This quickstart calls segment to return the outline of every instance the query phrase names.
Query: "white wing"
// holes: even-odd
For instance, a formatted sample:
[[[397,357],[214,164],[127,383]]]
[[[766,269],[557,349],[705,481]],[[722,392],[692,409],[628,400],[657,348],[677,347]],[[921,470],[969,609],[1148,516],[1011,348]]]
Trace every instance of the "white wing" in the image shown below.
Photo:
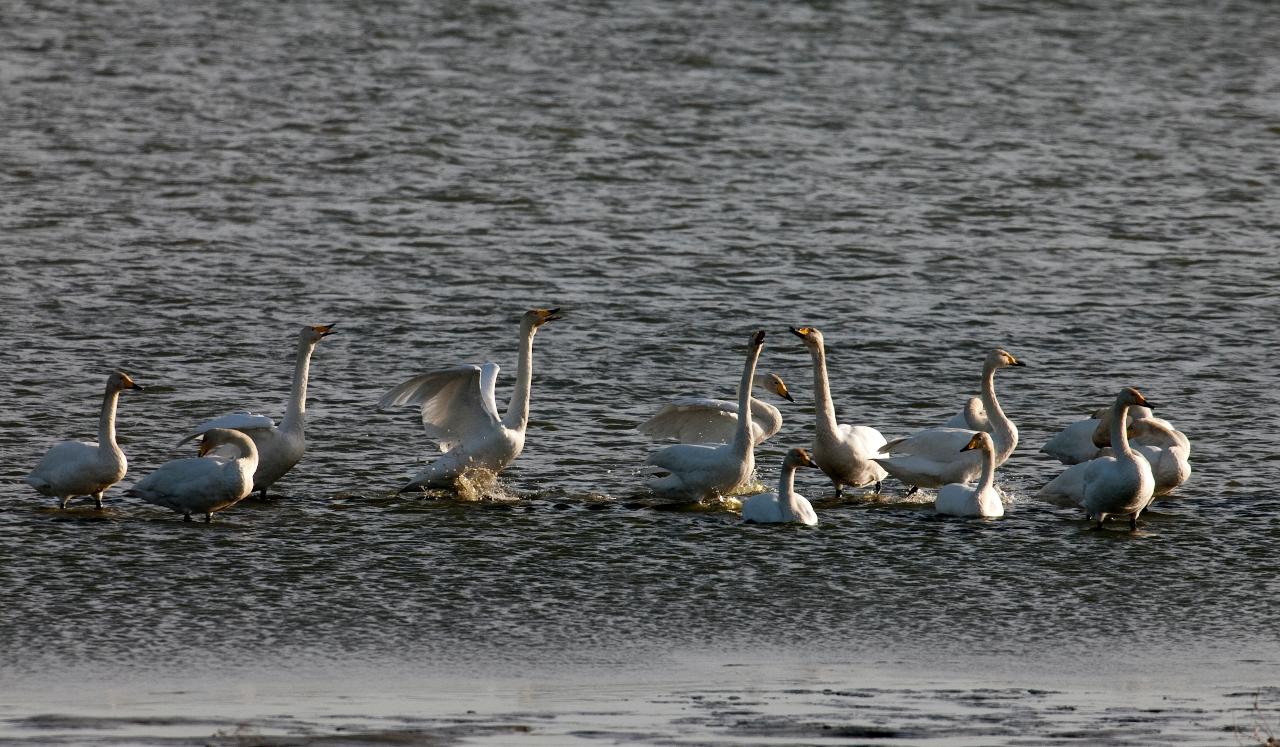
[[[910,436],[889,442],[880,448],[878,452],[896,455],[912,455],[923,456],[939,462],[948,462],[959,458],[963,449],[974,435],[976,431],[957,428],[930,428],[918,432]]]
[[[411,378],[392,389],[378,401],[378,409],[408,404],[421,405],[421,418],[428,437],[438,440],[442,452],[447,452],[462,442],[498,427],[499,421],[495,400],[495,388],[499,365],[492,363],[477,365],[466,365],[434,371]]]
[[[1056,458],[1064,464],[1072,465],[1089,461],[1098,455],[1098,448],[1093,441],[1093,435],[1101,421],[1097,419],[1086,419],[1070,424],[1046,443],[1040,451]]]
[[[238,430],[244,432],[255,430],[271,430],[277,427],[272,418],[247,412],[237,412],[208,420],[200,424],[192,431],[183,436],[176,445],[180,445],[214,428],[222,428]]]
[[[705,398],[690,397],[678,399],[666,405],[652,418],[638,426],[638,430],[654,438],[674,438],[685,443],[727,443],[732,441],[738,425],[738,405],[734,402]],[[757,425],[754,430],[760,432]]]

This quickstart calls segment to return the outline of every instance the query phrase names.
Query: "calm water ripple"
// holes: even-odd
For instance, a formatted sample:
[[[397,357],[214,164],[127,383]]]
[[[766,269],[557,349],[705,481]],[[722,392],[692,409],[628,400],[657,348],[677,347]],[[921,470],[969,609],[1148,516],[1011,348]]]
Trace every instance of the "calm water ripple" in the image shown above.
[[[406,3],[213,3],[19,1],[0,13],[0,322],[9,391],[0,420],[0,654],[9,673],[93,666],[148,669],[191,645],[214,655],[208,666],[398,656],[408,661],[637,661],[674,645],[723,651],[777,644],[783,628],[842,657],[955,648],[1031,660],[1107,650],[1157,662],[1180,650],[1280,662],[1277,483],[1275,330],[1280,323],[1280,104],[1280,6],[1264,2],[1043,3],[1030,6],[941,2]],[[633,427],[680,393],[731,394],[749,330],[769,330],[760,367],[780,373],[796,395],[781,433],[756,452],[761,483],[772,486],[785,448],[812,441],[812,381],[804,349],[785,329],[803,322],[823,329],[840,418],[898,436],[941,421],[977,390],[983,353],[999,344],[1030,364],[998,375],[1000,399],[1022,431],[1018,450],[997,476],[1013,504],[998,523],[939,520],[928,505],[895,500],[820,505],[818,529],[741,527],[731,512],[657,512],[646,504],[639,467],[654,446]],[[111,490],[106,511],[55,511],[20,482],[52,440],[92,437],[103,379],[118,365],[155,390],[122,398],[119,431],[134,480],[174,456],[171,446],[192,423],[237,408],[282,416],[298,323],[339,323],[312,360],[307,458],[279,484],[284,499],[244,504],[199,527]],[[513,504],[426,502],[394,491],[431,453],[412,411],[374,411],[388,387],[431,367],[496,360],[501,401],[513,386],[519,313],[553,304],[567,315],[538,335],[529,445],[502,480]],[[1036,450],[1055,432],[1126,385],[1140,386],[1193,441],[1193,478],[1135,534],[1088,531],[1078,515],[1030,498],[1061,467]],[[826,480],[802,474],[799,492],[825,497]]]

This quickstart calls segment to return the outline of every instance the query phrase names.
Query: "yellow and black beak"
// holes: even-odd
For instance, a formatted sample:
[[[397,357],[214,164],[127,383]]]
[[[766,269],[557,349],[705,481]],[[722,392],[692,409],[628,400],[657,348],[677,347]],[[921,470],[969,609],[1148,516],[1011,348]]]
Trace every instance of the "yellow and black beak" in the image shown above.
[[[336,326],[333,324],[326,325],[318,325],[312,326],[312,330],[321,338],[326,337],[334,333],[333,327]]]
[[[198,450],[198,456],[203,457],[214,447],[213,443],[207,436],[201,440]]]
[[[980,432],[975,434],[961,451],[962,452],[981,448],[983,439],[983,436]]]
[[[777,393],[782,397],[788,401],[794,403],[795,400],[783,382],[779,381],[778,384],[778,389]]]
[[[1017,359],[1013,356],[1009,354],[1010,365],[1018,367],[1025,367],[1026,365],[1025,363]]]
[[[807,327],[797,328],[793,327],[789,327],[790,332],[799,337],[806,339],[811,332],[811,329]]]
[[[763,345],[765,337],[765,332],[762,330],[758,330],[753,334],[752,341],[752,345],[757,346]]]
[[[560,313],[560,307],[548,309],[533,309],[537,317],[536,322],[539,326],[548,322],[553,321],[560,320],[564,318]]]

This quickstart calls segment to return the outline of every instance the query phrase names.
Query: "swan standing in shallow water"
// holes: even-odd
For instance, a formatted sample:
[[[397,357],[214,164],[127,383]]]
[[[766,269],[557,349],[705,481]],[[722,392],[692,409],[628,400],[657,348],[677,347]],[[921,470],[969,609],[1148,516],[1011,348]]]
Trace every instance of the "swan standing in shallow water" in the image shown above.
[[[299,333],[291,391],[285,415],[278,427],[270,417],[246,412],[233,413],[203,422],[179,441],[178,446],[215,428],[235,429],[243,432],[253,440],[258,454],[258,466],[253,478],[253,488],[265,500],[269,488],[300,461],[305,451],[305,411],[310,361],[315,348],[321,339],[333,334],[332,325],[303,326]]]
[[[728,443],[733,439],[738,423],[738,402],[698,397],[684,397],[665,405],[659,412],[639,426],[638,430],[654,438],[674,438],[683,443]],[[782,415],[778,408],[753,396],[750,400],[754,445],[758,446],[779,431],[782,425]],[[780,376],[771,373],[754,376],[753,385],[791,402],[795,401]]]
[[[1145,458],[1131,449],[1128,441],[1126,424],[1128,407],[1134,406],[1155,407],[1135,388],[1122,389],[1113,406],[1111,426],[1111,442],[1114,456],[1100,457],[1089,462],[1083,474],[1083,490],[1081,505],[1095,519],[1100,530],[1107,515],[1129,516],[1131,529],[1136,530],[1138,515],[1152,500],[1155,482],[1151,467]]]
[[[874,483],[877,494],[887,473],[872,458],[885,443],[885,437],[874,428],[837,423],[828,380],[823,335],[814,327],[791,328],[791,332],[802,339],[810,353],[813,367],[816,417],[813,458],[835,486],[836,497],[842,497],[844,484],[859,488]]]
[[[247,434],[234,429],[214,428],[204,432],[199,449],[200,457],[179,459],[165,463],[126,491],[126,495],[140,497],[143,501],[182,513],[185,521],[191,521],[192,513],[202,513],[206,522],[211,522],[213,513],[231,507],[250,494],[254,487],[254,473],[258,466],[258,452],[254,442]],[[231,447],[236,456],[227,456],[221,447]]]
[[[520,326],[521,345],[518,360],[515,391],[504,416],[499,419],[495,397],[495,388],[499,365],[489,362],[479,365],[466,365],[434,371],[411,378],[396,386],[379,400],[378,409],[408,404],[421,406],[421,418],[427,435],[438,442],[443,455],[429,465],[399,491],[405,492],[423,488],[453,488],[461,475],[470,470],[483,469],[496,474],[518,457],[523,448],[528,422],[532,375],[532,348],[534,335],[542,325],[561,318],[558,308],[530,310],[523,315]]]
[[[1004,515],[1004,507],[1000,497],[994,486],[995,460],[994,443],[989,433],[979,431],[975,433],[962,451],[980,450],[982,458],[982,471],[976,486],[972,488],[964,484],[954,483],[943,486],[940,490],[935,502],[936,513],[965,517],[997,518]]]
[[[982,455],[975,450],[963,450],[975,430],[943,427],[926,429],[904,438],[896,439],[881,447],[880,452],[888,456],[874,458],[890,474],[911,487],[909,494],[921,487],[937,488],[950,483],[965,483],[975,480],[982,470]],[[1005,350],[996,348],[990,351],[984,360],[981,401],[989,422],[995,453],[995,466],[1003,464],[1015,449],[1018,439],[1018,429],[1005,414],[996,397],[994,387],[995,370],[1006,367],[1021,367],[1026,365]]]
[[[678,444],[666,447],[650,455],[645,462],[669,473],[651,480],[647,485],[659,498],[669,501],[701,501],[727,495],[749,480],[754,469],[754,447],[752,413],[749,403],[757,363],[766,333],[759,331],[752,335],[739,387],[738,424],[732,441],[727,444],[715,446],[710,445]]]
[[[798,523],[811,526],[817,525],[818,521],[816,514],[809,501],[805,497],[794,492],[794,476],[798,466],[817,467],[804,449],[794,448],[789,450],[783,462],[778,491],[774,493],[764,493],[751,496],[742,504],[742,517],[745,522],[762,523]]]
[[[126,389],[144,389],[123,372],[117,370],[108,377],[100,416],[97,442],[64,441],[54,444],[24,481],[41,494],[59,499],[60,508],[65,509],[72,496],[93,496],[96,508],[103,509],[103,494],[110,486],[123,479],[127,471],[127,458],[116,442],[116,410],[120,392]]]

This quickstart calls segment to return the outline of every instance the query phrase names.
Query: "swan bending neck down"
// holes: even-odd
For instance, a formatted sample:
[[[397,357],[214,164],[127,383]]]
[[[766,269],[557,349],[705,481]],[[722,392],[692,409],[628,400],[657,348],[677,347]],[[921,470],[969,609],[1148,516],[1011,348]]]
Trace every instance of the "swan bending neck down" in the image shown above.
[[[127,472],[127,458],[116,442],[116,411],[120,393],[126,389],[144,390],[123,371],[116,371],[108,377],[100,413],[97,442],[83,442],[67,441],[54,444],[24,481],[43,495],[58,498],[60,508],[65,509],[71,497],[84,495],[93,497],[97,509],[103,508],[103,495],[106,489],[122,479]]]
[[[1081,504],[1090,515],[1096,518],[1096,527],[1100,530],[1107,515],[1129,516],[1131,529],[1136,531],[1138,515],[1152,500],[1155,484],[1151,467],[1143,456],[1135,452],[1129,444],[1126,425],[1128,410],[1131,406],[1156,407],[1135,388],[1125,388],[1119,393],[1113,406],[1111,425],[1111,443],[1114,455],[1100,457],[1089,462],[1083,476],[1083,496]]]
[[[994,518],[1004,515],[1004,507],[999,495],[994,486],[995,460],[994,445],[990,434],[983,432],[976,432],[962,451],[980,450],[982,458],[982,471],[976,486],[971,488],[964,484],[954,483],[942,486],[935,501],[935,509],[936,513],[967,517],[977,517]]]
[[[815,410],[816,418],[813,457],[819,467],[833,483],[837,498],[843,495],[843,486],[861,487],[874,484],[875,492],[879,493],[886,471],[872,459],[886,441],[879,431],[871,427],[838,423],[829,385],[823,334],[815,327],[792,328],[790,332],[801,338],[810,353],[814,376]]]
[[[654,438],[673,438],[683,443],[729,443],[738,429],[738,402],[699,397],[682,397],[664,406],[651,418],[638,426],[638,430]],[[783,422],[782,415],[778,408],[767,402],[751,397],[750,404],[754,445],[758,446],[780,430]],[[771,392],[790,402],[795,401],[780,376],[774,373],[756,375],[753,379],[754,388]]]
[[[794,478],[796,470],[800,466],[817,467],[804,449],[794,448],[789,450],[783,462],[779,484],[778,492],[754,495],[747,499],[742,505],[742,517],[745,522],[760,523],[798,523],[810,526],[816,525],[818,521],[815,511],[808,500],[794,491]]]
[[[662,500],[678,502],[701,501],[727,495],[746,483],[754,470],[754,451],[753,425],[749,403],[756,367],[764,342],[765,332],[759,331],[752,335],[739,386],[738,409],[738,424],[732,441],[725,445],[677,444],[666,447],[650,455],[646,462],[664,473],[648,483],[648,487]]]
[[[462,475],[471,470],[486,470],[496,475],[519,456],[523,448],[530,410],[533,337],[542,325],[562,318],[558,308],[530,310],[521,317],[520,344],[515,390],[504,417],[499,418],[495,397],[495,388],[499,365],[487,362],[482,365],[466,365],[437,370],[408,379],[395,387],[380,399],[378,409],[408,404],[420,405],[422,422],[428,437],[437,441],[443,454],[411,479],[399,492],[407,492],[427,488],[453,488]]]
[[[879,449],[885,456],[875,458],[890,474],[911,487],[910,494],[918,488],[938,488],[950,483],[965,483],[976,479],[982,468],[982,456],[975,450],[965,451],[963,447],[973,437],[974,430],[942,427],[925,429],[907,437],[895,439]],[[990,351],[984,361],[981,399],[986,411],[995,454],[995,466],[1003,464],[1015,449],[1018,441],[1018,430],[1002,409],[995,394],[994,377],[996,370],[1006,367],[1022,367],[1026,365],[1006,351],[998,348]]]
[[[203,422],[178,441],[180,445],[215,428],[228,428],[242,431],[253,440],[259,455],[258,466],[253,477],[253,487],[264,500],[267,496],[268,489],[295,466],[305,454],[305,414],[310,361],[317,345],[322,339],[334,333],[333,324],[326,325],[304,326],[299,330],[292,383],[284,417],[278,427],[270,417],[246,412],[233,413]]]
[[[182,513],[185,521],[190,521],[193,513],[202,513],[206,522],[210,522],[214,513],[233,506],[252,492],[254,472],[258,465],[258,452],[253,440],[243,432],[231,429],[213,428],[204,433],[199,448],[199,457],[174,460],[164,464],[126,491],[126,495],[140,497],[143,501]],[[235,456],[227,456],[224,447],[229,447]]]

